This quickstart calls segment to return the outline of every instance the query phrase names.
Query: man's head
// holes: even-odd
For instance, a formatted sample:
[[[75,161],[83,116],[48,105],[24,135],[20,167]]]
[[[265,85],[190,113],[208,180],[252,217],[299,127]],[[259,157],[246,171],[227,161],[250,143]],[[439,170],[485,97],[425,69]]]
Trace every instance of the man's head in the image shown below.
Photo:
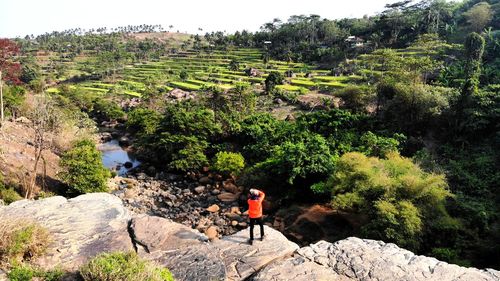
[[[250,189],[250,199],[253,200],[257,200],[259,197],[259,191],[255,189]]]

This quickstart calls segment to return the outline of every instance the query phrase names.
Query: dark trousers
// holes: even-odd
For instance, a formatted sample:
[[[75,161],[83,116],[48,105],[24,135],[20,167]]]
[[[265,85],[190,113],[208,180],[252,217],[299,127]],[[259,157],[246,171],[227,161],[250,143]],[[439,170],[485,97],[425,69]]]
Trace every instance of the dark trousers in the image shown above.
[[[253,240],[254,238],[254,231],[253,233],[255,223],[258,223],[260,226],[260,233],[262,238],[264,235],[264,230],[263,221],[262,217],[259,218],[250,218],[250,240]]]

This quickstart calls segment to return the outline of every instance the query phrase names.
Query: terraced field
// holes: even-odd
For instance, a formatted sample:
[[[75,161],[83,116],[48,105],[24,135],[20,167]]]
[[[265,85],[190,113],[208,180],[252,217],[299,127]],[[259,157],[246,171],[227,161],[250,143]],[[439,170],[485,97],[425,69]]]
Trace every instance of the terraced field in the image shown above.
[[[293,71],[293,77],[286,78],[286,84],[277,87],[284,91],[306,93],[313,90],[319,90],[325,92],[331,92],[343,87],[348,83],[354,83],[361,80],[362,76],[329,76],[330,71],[317,69],[313,66],[300,63],[292,63],[272,60],[267,63],[263,62],[261,50],[255,49],[246,49],[240,48],[226,51],[199,52],[192,50],[181,51],[177,53],[162,57],[159,60],[128,65],[116,71],[117,75],[111,79],[104,79],[100,81],[88,81],[74,84],[70,87],[78,87],[84,90],[101,94],[110,92],[135,96],[140,96],[153,85],[160,91],[168,91],[177,88],[188,91],[197,91],[216,86],[226,90],[233,88],[238,83],[250,84],[257,88],[262,88],[266,77],[270,72],[277,71],[283,73]],[[81,59],[77,59],[68,66],[72,73],[84,73],[90,62]],[[230,70],[229,65],[232,60],[239,62],[239,70]],[[257,75],[247,75],[245,69],[257,69]],[[57,91],[57,88],[51,88],[47,91]]]

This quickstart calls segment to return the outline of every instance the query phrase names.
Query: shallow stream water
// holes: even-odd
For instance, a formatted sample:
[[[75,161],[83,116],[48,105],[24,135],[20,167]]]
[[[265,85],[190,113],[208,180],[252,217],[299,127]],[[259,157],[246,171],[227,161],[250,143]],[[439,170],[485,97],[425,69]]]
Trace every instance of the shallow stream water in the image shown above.
[[[131,169],[136,167],[141,163],[134,156],[132,153],[128,152],[121,147],[116,139],[100,144],[98,148],[102,153],[102,161],[104,166],[114,171],[121,176],[127,173]],[[125,168],[125,162],[132,162],[132,167],[128,168],[129,169]]]

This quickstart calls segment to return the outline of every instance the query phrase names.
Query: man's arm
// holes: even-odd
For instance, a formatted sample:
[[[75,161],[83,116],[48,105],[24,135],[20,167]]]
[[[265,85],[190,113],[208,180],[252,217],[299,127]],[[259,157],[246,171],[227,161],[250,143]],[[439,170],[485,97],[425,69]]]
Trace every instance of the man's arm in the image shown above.
[[[265,193],[259,190],[259,201],[262,202],[263,201],[265,197]]]

